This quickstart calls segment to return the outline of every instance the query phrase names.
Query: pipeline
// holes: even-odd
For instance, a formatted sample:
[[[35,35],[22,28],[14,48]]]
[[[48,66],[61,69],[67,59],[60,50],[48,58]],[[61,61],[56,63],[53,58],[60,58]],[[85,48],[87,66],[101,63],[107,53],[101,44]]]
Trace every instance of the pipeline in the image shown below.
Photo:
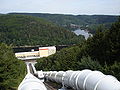
[[[36,69],[32,63],[30,63],[31,66],[33,70],[33,72],[36,76],[37,74],[37,73]]]
[[[30,65],[33,71],[34,76],[36,76],[38,78],[43,82],[44,82],[44,77],[42,69],[41,71],[36,71],[36,69],[32,63],[30,63]]]
[[[42,81],[37,78],[32,74],[31,75],[30,68],[30,64],[33,66],[31,63],[26,63],[27,67],[27,74],[23,80],[20,84],[18,88],[18,90],[47,90],[47,89],[43,83]],[[34,67],[34,69],[32,68],[34,70],[36,69]],[[34,72],[36,71],[32,71]]]
[[[93,71],[85,69],[86,70],[78,71],[65,71],[67,72],[61,71],[57,72],[57,71],[44,72],[45,78],[45,79],[55,82],[60,83],[66,87],[70,87],[76,90],[120,90],[120,82],[114,77],[110,75],[104,75],[102,72],[98,71]]]

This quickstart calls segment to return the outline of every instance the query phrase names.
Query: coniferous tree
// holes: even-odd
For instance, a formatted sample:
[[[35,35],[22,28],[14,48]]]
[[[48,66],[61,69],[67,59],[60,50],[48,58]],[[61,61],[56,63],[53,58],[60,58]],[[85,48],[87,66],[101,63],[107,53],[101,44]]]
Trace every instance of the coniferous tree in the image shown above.
[[[24,78],[25,74],[25,68],[26,68],[25,64],[21,61],[18,60],[13,53],[11,48],[8,46],[4,44],[0,44],[0,90],[10,90],[17,89],[18,86],[23,78]]]

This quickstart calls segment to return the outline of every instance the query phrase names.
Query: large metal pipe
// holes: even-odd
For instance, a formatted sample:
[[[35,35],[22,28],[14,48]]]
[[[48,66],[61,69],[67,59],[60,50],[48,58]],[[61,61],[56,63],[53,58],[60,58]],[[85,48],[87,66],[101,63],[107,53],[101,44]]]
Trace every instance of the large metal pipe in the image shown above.
[[[36,69],[32,63],[30,63],[32,68],[35,75],[37,75],[37,73]]]
[[[61,83],[67,87],[71,87],[76,90],[120,90],[120,82],[114,77],[110,75],[104,75],[102,72],[98,71],[93,71],[89,70],[85,69],[87,70],[77,71],[68,71],[64,72],[62,71],[60,72],[52,71],[45,73],[44,74],[46,79],[59,83]]]
[[[25,77],[21,83],[18,88],[18,90],[47,90],[44,84],[38,79],[30,73],[28,73]]]
[[[23,80],[20,84],[18,88],[18,90],[47,90],[45,86],[41,80],[40,80],[30,73],[30,69],[29,65],[30,63],[25,64],[27,65],[27,72],[28,72],[24,79]]]

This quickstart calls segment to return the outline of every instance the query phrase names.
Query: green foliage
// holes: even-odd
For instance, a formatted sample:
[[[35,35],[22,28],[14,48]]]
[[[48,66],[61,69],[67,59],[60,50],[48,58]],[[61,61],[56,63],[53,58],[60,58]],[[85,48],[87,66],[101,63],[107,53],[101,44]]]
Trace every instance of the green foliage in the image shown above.
[[[38,64],[37,62],[36,67],[37,69],[46,70],[59,70],[57,71],[64,70],[62,71],[71,70],[80,70],[85,69],[100,70],[101,68],[101,64],[100,66],[99,62],[93,60],[89,57],[85,57],[85,55],[83,58],[79,58],[79,52],[81,52],[81,49],[77,46],[73,47],[70,47],[66,49],[62,49],[61,51],[56,53],[56,54],[53,55],[48,57],[49,58],[42,58],[37,60]]]
[[[106,63],[108,64],[112,64],[116,61],[118,61],[119,63],[120,57],[120,21],[119,21],[115,23],[111,26],[110,30],[108,30],[104,32],[99,31],[95,34],[93,38],[90,38],[87,42],[87,51],[88,55],[95,59],[96,59],[102,64]]]
[[[47,58],[42,59],[38,60],[37,66],[36,64],[37,69],[50,70],[80,70],[88,68],[89,69],[95,70],[99,70],[106,74],[110,74],[115,76],[116,77],[120,80],[120,72],[119,74],[120,68],[120,18],[116,23],[112,24],[111,28],[106,30],[103,29],[105,28],[100,27],[94,36],[90,38],[86,41],[82,43],[77,46],[70,47],[62,50],[51,56]]]
[[[117,21],[118,16],[117,18],[117,16],[103,15],[71,15],[55,14],[50,14],[34,13],[9,13],[12,14],[17,14],[28,15],[38,17],[44,18],[52,22],[57,24],[58,25],[66,28],[70,30],[74,30],[79,28],[83,29],[87,29],[92,33],[94,34],[98,26],[102,24],[103,25],[106,27],[110,27],[113,22]],[[73,24],[78,25],[74,27],[73,27],[70,25]]]
[[[120,71],[119,73],[120,69],[120,62],[115,62],[111,65],[105,65],[102,70],[105,74],[111,75],[115,76],[119,81],[120,79]]]
[[[78,64],[79,66],[79,70],[87,69],[96,70],[101,70],[102,66],[100,65],[98,61],[92,60],[91,57],[87,56],[89,57],[85,57],[85,56],[80,60],[82,61]]]
[[[50,56],[47,58],[43,58],[39,60],[38,61],[39,64],[36,65],[37,68],[45,70],[62,70],[75,69],[76,66],[74,66],[78,64],[76,64],[77,62],[77,61],[76,57],[77,59],[76,55],[79,50],[79,48],[77,47],[71,47],[68,49],[64,49],[59,52],[58,52],[54,55]]]
[[[0,44],[0,90],[12,90],[17,89],[17,87],[20,83],[23,78],[24,78],[25,74],[25,64],[21,61],[18,60],[13,53],[11,47],[8,46],[4,44]]]
[[[60,45],[67,44],[67,45],[79,43],[83,41],[84,39],[84,37],[83,36],[79,36],[79,37],[72,32],[69,31],[56,25],[45,20],[44,19],[31,16],[19,15],[0,15],[0,42],[3,42],[9,45],[11,44],[19,46],[24,45]]]

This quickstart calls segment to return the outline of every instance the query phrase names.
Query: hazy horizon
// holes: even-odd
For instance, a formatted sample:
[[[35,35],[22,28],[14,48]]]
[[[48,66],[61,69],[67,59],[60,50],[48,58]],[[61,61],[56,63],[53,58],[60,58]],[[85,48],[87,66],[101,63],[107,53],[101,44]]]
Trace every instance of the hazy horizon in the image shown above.
[[[33,0],[35,1],[31,0],[11,0],[9,3],[8,0],[1,0],[0,3],[0,12],[1,14],[14,13],[14,12],[19,13],[42,13],[57,14],[61,14],[78,15],[120,15],[120,0]]]
[[[75,15],[73,16],[82,15],[91,15],[89,16],[96,15],[101,15],[105,16],[103,15],[114,16],[120,16],[120,15],[112,14],[107,15],[109,14],[72,14],[64,13],[66,14],[62,13],[46,13],[42,12],[44,13],[40,12],[9,12],[7,13],[0,13],[0,14],[4,14],[17,13],[17,14],[22,13],[33,13],[40,14],[38,13],[43,14],[52,14],[65,15]]]

